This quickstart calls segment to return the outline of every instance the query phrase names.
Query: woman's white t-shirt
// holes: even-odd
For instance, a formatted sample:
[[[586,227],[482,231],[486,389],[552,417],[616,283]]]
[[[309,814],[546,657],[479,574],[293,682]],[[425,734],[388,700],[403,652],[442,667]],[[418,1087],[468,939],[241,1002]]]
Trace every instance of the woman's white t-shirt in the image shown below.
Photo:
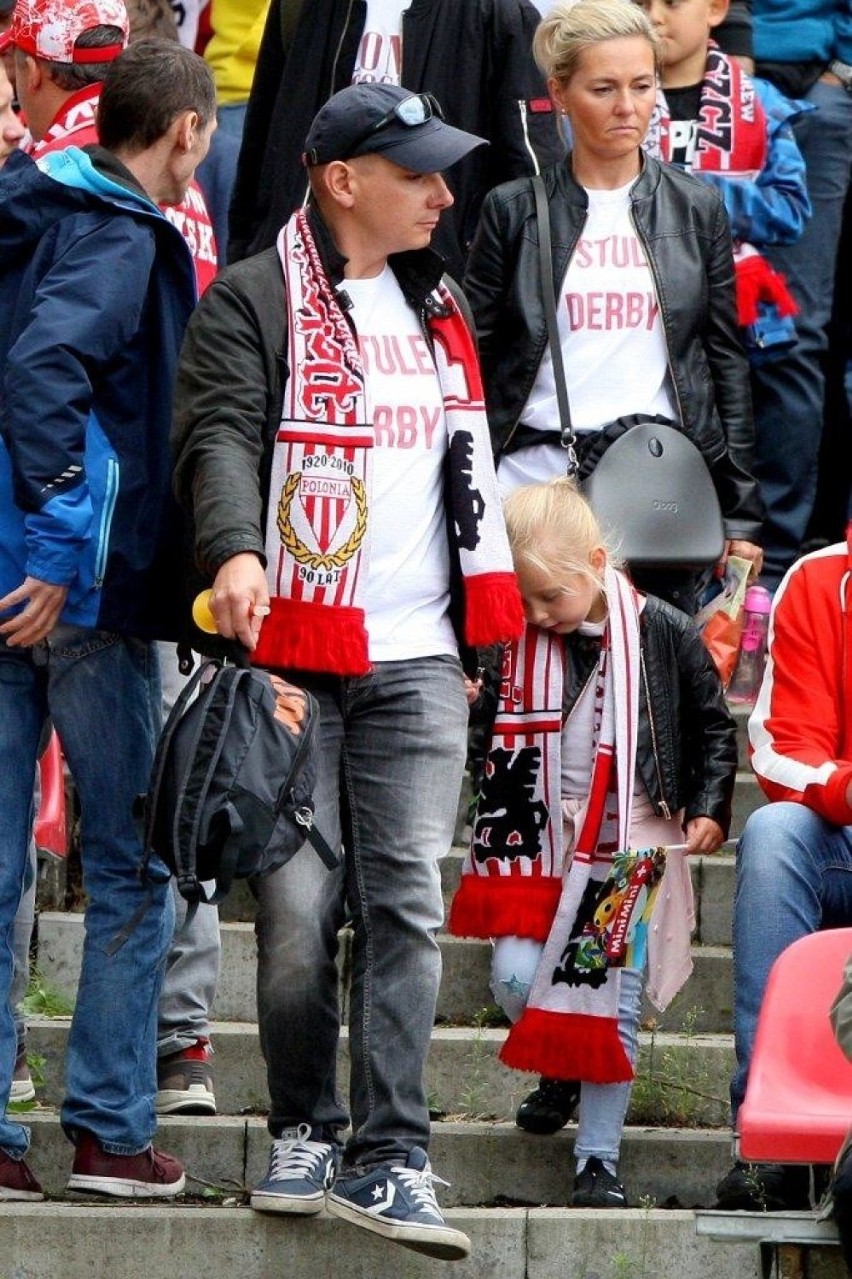
[[[557,296],[557,315],[572,424],[577,433],[595,430],[618,417],[638,413],[676,415],[669,377],[665,335],[652,273],[630,215],[630,183],[614,190],[588,190],[588,216]],[[565,472],[565,452],[556,445],[534,445],[501,458],[499,477],[504,492],[522,483],[540,482]],[[520,420],[528,427],[543,430],[559,429],[559,417],[551,352],[547,348]]]

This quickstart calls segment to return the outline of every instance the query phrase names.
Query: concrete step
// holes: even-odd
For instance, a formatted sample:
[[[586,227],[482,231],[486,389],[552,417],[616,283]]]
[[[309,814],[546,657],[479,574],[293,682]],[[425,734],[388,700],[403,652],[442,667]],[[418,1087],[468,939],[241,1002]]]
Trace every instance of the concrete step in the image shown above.
[[[722,947],[694,947],[693,956],[695,965],[692,977],[662,1017],[647,1003],[643,1016],[660,1021],[668,1030],[687,1029],[698,1032],[725,1032],[731,1029],[732,988],[730,951]],[[497,1010],[489,985],[491,943],[439,936],[443,962],[443,975],[438,1001],[437,1022],[453,1024],[477,1024]],[[253,925],[245,923],[224,923],[220,925],[222,940],[222,957],[220,978],[212,1014],[221,1021],[256,1021],[256,951]],[[37,964],[47,985],[73,1000],[79,977],[83,940],[83,918],[78,914],[47,912],[40,915]],[[345,968],[350,934],[345,929],[341,936],[341,968]]]
[[[246,1208],[194,1206],[81,1206],[63,1203],[6,1205],[0,1209],[0,1257],[5,1257],[9,1275],[40,1279],[185,1279],[201,1274],[257,1279],[317,1279],[317,1275],[335,1275],[347,1279],[510,1279],[656,1279],[667,1274],[682,1279],[759,1279],[758,1246],[723,1243],[696,1236],[694,1212],[655,1210],[479,1209],[449,1210],[448,1221],[471,1237],[472,1255],[462,1262],[436,1262],[323,1213],[313,1218],[262,1216]],[[840,1279],[843,1269],[819,1270],[820,1279]]]
[[[727,1120],[728,1085],[733,1063],[732,1036],[642,1031],[640,1035],[640,1064],[630,1109],[631,1122],[656,1125],[725,1127]],[[535,1082],[531,1076],[506,1069],[496,1056],[506,1033],[503,1029],[436,1027],[433,1033],[425,1077],[430,1106],[437,1117],[463,1117],[513,1119],[517,1106]],[[215,1052],[215,1088],[219,1109],[222,1114],[265,1113],[268,1097],[264,1064],[261,1056],[256,1024],[217,1021],[211,1028]],[[38,1097],[50,1106],[60,1104],[68,1018],[32,1018],[29,1024],[28,1053],[44,1058],[44,1082]],[[348,1036],[343,1030],[338,1058],[340,1087],[345,1092],[349,1069]]]
[[[443,1206],[566,1206],[573,1179],[572,1152],[576,1129],[574,1124],[551,1137],[530,1136],[511,1123],[434,1122],[429,1152],[436,1172],[450,1184],[438,1195]],[[625,1131],[619,1170],[633,1205],[711,1208],[715,1200],[715,1185],[731,1165],[731,1142],[727,1132],[712,1129],[678,1130],[629,1126]],[[193,1179],[188,1192],[199,1194],[205,1185],[238,1197],[259,1181],[266,1171],[270,1140],[263,1117],[220,1116],[216,1117],[164,1117],[158,1124],[157,1145],[180,1159]],[[63,1194],[73,1155],[54,1109],[41,1109],[22,1116],[31,1127],[32,1143],[29,1161],[49,1195]]]

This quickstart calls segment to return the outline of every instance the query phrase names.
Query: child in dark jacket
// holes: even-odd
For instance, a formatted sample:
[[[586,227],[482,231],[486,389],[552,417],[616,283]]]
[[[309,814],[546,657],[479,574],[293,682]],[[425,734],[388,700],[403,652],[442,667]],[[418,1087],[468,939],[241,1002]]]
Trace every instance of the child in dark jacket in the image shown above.
[[[797,308],[783,280],[759,251],[765,246],[789,244],[798,239],[811,212],[804,161],[790,125],[810,106],[787,98],[768,81],[747,75],[736,59],[725,54],[711,37],[728,13],[728,0],[635,0],[647,14],[662,44],[660,76],[656,109],[643,145],[648,152],[681,168],[718,189],[725,203],[734,242],[738,309],[746,346],[753,363],[782,355],[796,335],[792,317]]]
[[[516,488],[504,504],[507,527],[529,625],[523,639],[507,648],[468,858],[450,916],[451,932],[494,939],[491,990],[514,1024],[500,1056],[508,1065],[542,1073],[542,1083],[520,1108],[518,1124],[534,1131],[552,1131],[566,1123],[579,1100],[573,1206],[627,1206],[626,1195],[616,1170],[634,1068],[643,973],[647,965],[647,994],[663,1009],[691,973],[692,894],[686,855],[715,853],[727,837],[736,764],[735,728],[716,673],[691,619],[657,598],[641,596],[617,568],[592,511],[570,479]]]

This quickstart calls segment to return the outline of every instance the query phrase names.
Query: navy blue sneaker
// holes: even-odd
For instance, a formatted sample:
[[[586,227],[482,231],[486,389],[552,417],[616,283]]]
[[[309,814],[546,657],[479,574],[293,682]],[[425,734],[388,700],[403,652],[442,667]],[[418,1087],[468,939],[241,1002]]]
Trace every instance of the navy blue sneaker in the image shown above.
[[[433,1174],[425,1151],[416,1147],[409,1152],[405,1162],[379,1165],[361,1174],[353,1170],[338,1175],[327,1197],[326,1205],[328,1212],[417,1251],[442,1260],[457,1260],[469,1256],[471,1246],[469,1237],[447,1225],[436,1202],[433,1183],[448,1184]]]
[[[325,1205],[326,1192],[334,1181],[340,1161],[340,1145],[314,1139],[312,1128],[307,1124],[301,1124],[297,1128],[284,1130],[281,1136],[273,1141],[267,1175],[251,1193],[250,1208],[263,1212],[307,1215],[320,1213]]]

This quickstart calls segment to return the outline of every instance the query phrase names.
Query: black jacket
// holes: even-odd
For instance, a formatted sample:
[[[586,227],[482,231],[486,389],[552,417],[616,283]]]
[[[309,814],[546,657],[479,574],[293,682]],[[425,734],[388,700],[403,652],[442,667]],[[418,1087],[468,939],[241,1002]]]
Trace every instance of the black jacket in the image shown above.
[[[531,41],[540,16],[529,0],[413,0],[403,16],[402,84],[415,92],[430,91],[436,96],[449,123],[486,138],[492,145],[474,150],[446,175],[456,203],[441,220],[433,245],[446,259],[450,273],[460,278],[466,250],[473,236],[482,199],[490,187],[557,161],[565,153],[543,79],[532,58]],[[301,0],[302,13],[290,38],[294,0],[272,0],[251,91],[230,217],[229,261],[235,261],[272,245],[282,224],[305,199],[307,184],[300,158],[312,119],[327,98],[350,83],[367,10],[366,0]]]
[[[631,192],[632,218],[651,267],[661,311],[675,395],[683,430],[697,444],[711,469],[724,516],[726,536],[759,542],[763,507],[750,467],[754,435],[748,367],[738,331],[730,233],[722,199],[713,188],[674,168],[644,156],[643,170]],[[500,456],[518,424],[547,345],[547,327],[541,289],[534,199],[530,179],[517,179],[486,196],[465,279],[465,289],[475,315],[495,455]],[[572,177],[570,157],[544,172],[551,216],[553,273],[556,287],[563,278],[586,221],[587,195]]]
[[[175,462],[174,487],[187,518],[186,587],[188,601],[211,582],[222,563],[240,552],[253,552],[265,564],[266,510],[273,445],[281,417],[284,390],[289,376],[285,282],[277,249],[273,248],[224,269],[202,296],[189,322],[177,372],[171,445]],[[432,293],[441,280],[453,295],[472,329],[472,317],[459,287],[443,273],[443,260],[429,248],[394,255],[388,260],[409,303],[422,314],[442,306]],[[342,279],[345,263],[316,209],[310,210],[311,225],[329,278],[335,283]],[[459,623],[458,573],[451,574],[451,617]],[[202,651],[217,651],[215,642],[194,631],[190,639]]]
[[[648,596],[640,618],[641,682],[640,686],[637,769],[657,813],[667,817],[684,808],[684,823],[697,816],[711,817],[728,835],[737,760],[736,727],[725,701],[721,684],[696,627],[688,616],[654,596]],[[567,664],[563,709],[568,716],[597,665],[600,641],[574,633],[565,637]]]

